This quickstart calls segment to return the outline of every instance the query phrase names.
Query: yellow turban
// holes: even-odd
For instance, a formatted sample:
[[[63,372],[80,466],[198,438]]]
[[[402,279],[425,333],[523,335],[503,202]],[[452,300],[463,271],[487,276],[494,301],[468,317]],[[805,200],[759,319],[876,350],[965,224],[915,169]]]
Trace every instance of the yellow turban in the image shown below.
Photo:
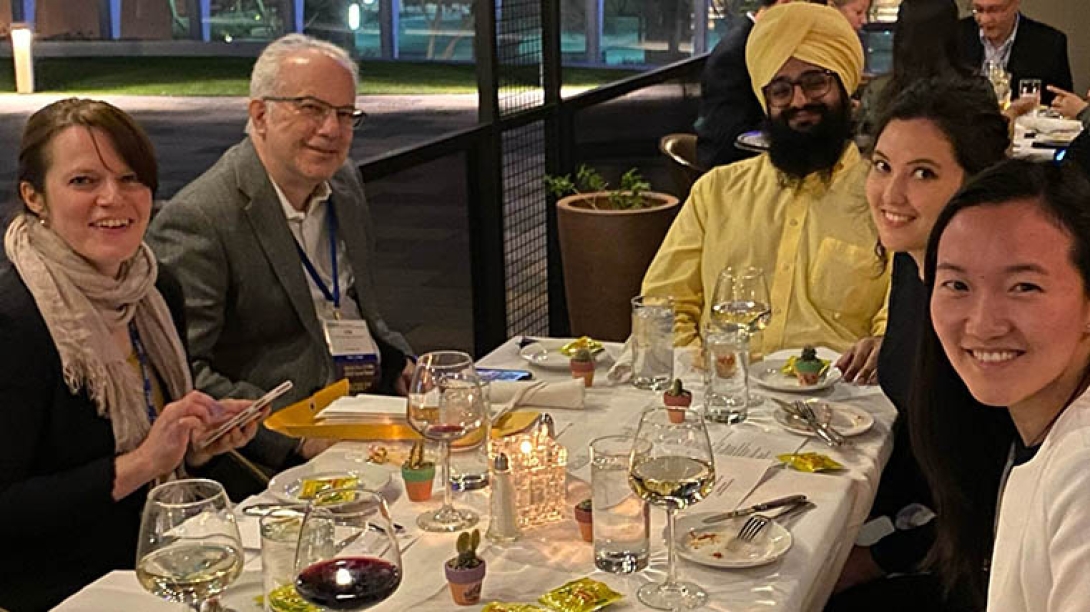
[[[746,48],[746,61],[753,89],[763,108],[767,111],[766,102],[762,90],[791,57],[831,70],[837,74],[848,94],[853,93],[860,83],[864,61],[863,51],[859,37],[842,14],[836,9],[825,5],[797,2],[775,6],[764,12],[752,30]]]

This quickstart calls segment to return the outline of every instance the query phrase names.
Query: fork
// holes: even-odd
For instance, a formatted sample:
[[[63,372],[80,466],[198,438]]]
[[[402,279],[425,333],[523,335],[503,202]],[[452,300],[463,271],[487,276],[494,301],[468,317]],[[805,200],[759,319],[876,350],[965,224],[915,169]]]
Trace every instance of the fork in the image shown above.
[[[810,426],[814,433],[823,440],[831,447],[838,447],[844,444],[845,440],[844,436],[818,418],[810,405],[801,401],[795,401],[792,405],[793,407],[792,412],[804,419]]]
[[[768,524],[772,522],[772,519],[764,515],[756,514],[748,518],[742,527],[738,534],[737,539],[744,542],[751,542]]]

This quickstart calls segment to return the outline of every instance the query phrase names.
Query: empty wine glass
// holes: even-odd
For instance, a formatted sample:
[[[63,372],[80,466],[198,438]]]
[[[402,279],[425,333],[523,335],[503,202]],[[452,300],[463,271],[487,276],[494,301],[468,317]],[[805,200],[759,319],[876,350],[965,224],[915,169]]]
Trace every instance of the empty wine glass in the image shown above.
[[[309,503],[299,531],[299,539],[295,556],[295,590],[306,601],[330,610],[363,610],[383,602],[398,589],[402,578],[401,556],[387,505],[381,495],[365,488],[351,487],[321,491]]]
[[[477,513],[453,507],[450,480],[450,443],[480,428],[485,421],[487,405],[484,386],[475,373],[471,358],[463,353],[445,351],[426,354],[419,359],[410,387],[407,408],[407,419],[410,425],[426,439],[437,441],[440,445],[441,472],[440,479],[444,493],[443,506],[437,511],[423,513],[416,521],[423,530],[436,532],[453,532],[473,526],[478,522]]]
[[[636,494],[651,504],[665,508],[667,515],[666,541],[668,552],[668,568],[666,582],[645,584],[637,593],[639,601],[651,608],[665,610],[691,609],[703,606],[708,598],[706,591],[695,583],[678,581],[676,566],[675,533],[675,513],[702,500],[711,492],[715,481],[714,457],[704,419],[696,410],[686,409],[680,422],[675,408],[653,407],[645,410],[641,415],[629,464],[629,483]]]
[[[240,536],[228,497],[219,483],[211,480],[194,479],[172,481],[156,487],[148,494],[141,521],[137,551],[136,575],[143,588],[163,599],[186,604],[193,611],[201,610],[206,601],[224,591],[241,573],[244,561]]]

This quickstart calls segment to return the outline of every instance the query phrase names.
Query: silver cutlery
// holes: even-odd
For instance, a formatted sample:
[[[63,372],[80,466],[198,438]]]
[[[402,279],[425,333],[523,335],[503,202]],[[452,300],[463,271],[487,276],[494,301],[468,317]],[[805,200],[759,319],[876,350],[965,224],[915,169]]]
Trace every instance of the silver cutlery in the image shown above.
[[[751,515],[743,525],[737,537],[740,540],[746,542],[752,541],[769,524],[775,520],[779,520],[784,519],[793,514],[807,511],[813,508],[814,504],[804,501],[795,504],[774,517],[759,514]]]
[[[800,494],[792,495],[775,499],[732,511],[709,516],[701,521],[705,524],[711,524],[735,518],[749,515],[780,507],[801,504],[808,501],[806,495]]]
[[[839,446],[845,443],[845,437],[827,422],[818,418],[811,404],[800,401],[795,402],[801,415],[814,429],[816,433],[832,446]]]

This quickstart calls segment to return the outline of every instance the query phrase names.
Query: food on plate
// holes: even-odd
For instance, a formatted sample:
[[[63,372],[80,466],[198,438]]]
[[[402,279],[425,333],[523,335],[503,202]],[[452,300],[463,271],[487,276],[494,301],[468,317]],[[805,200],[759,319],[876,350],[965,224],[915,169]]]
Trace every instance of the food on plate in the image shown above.
[[[814,347],[806,346],[802,350],[800,355],[788,358],[781,371],[784,375],[796,377],[802,386],[811,386],[819,383],[827,371],[830,364],[829,360],[818,358]]]
[[[558,612],[593,612],[621,599],[623,596],[605,584],[588,578],[581,578],[558,587],[547,592],[539,598],[539,602]]]
[[[591,355],[596,354],[604,349],[602,343],[587,336],[583,336],[565,344],[559,349],[560,353],[567,357],[571,358],[579,349],[584,348],[590,351]]]
[[[303,479],[297,497],[302,500],[308,500],[312,499],[320,492],[333,489],[356,487],[359,483],[359,478],[355,476],[346,475],[338,477],[328,477],[309,479]],[[348,501],[343,499],[329,499],[330,503],[342,501]]]

